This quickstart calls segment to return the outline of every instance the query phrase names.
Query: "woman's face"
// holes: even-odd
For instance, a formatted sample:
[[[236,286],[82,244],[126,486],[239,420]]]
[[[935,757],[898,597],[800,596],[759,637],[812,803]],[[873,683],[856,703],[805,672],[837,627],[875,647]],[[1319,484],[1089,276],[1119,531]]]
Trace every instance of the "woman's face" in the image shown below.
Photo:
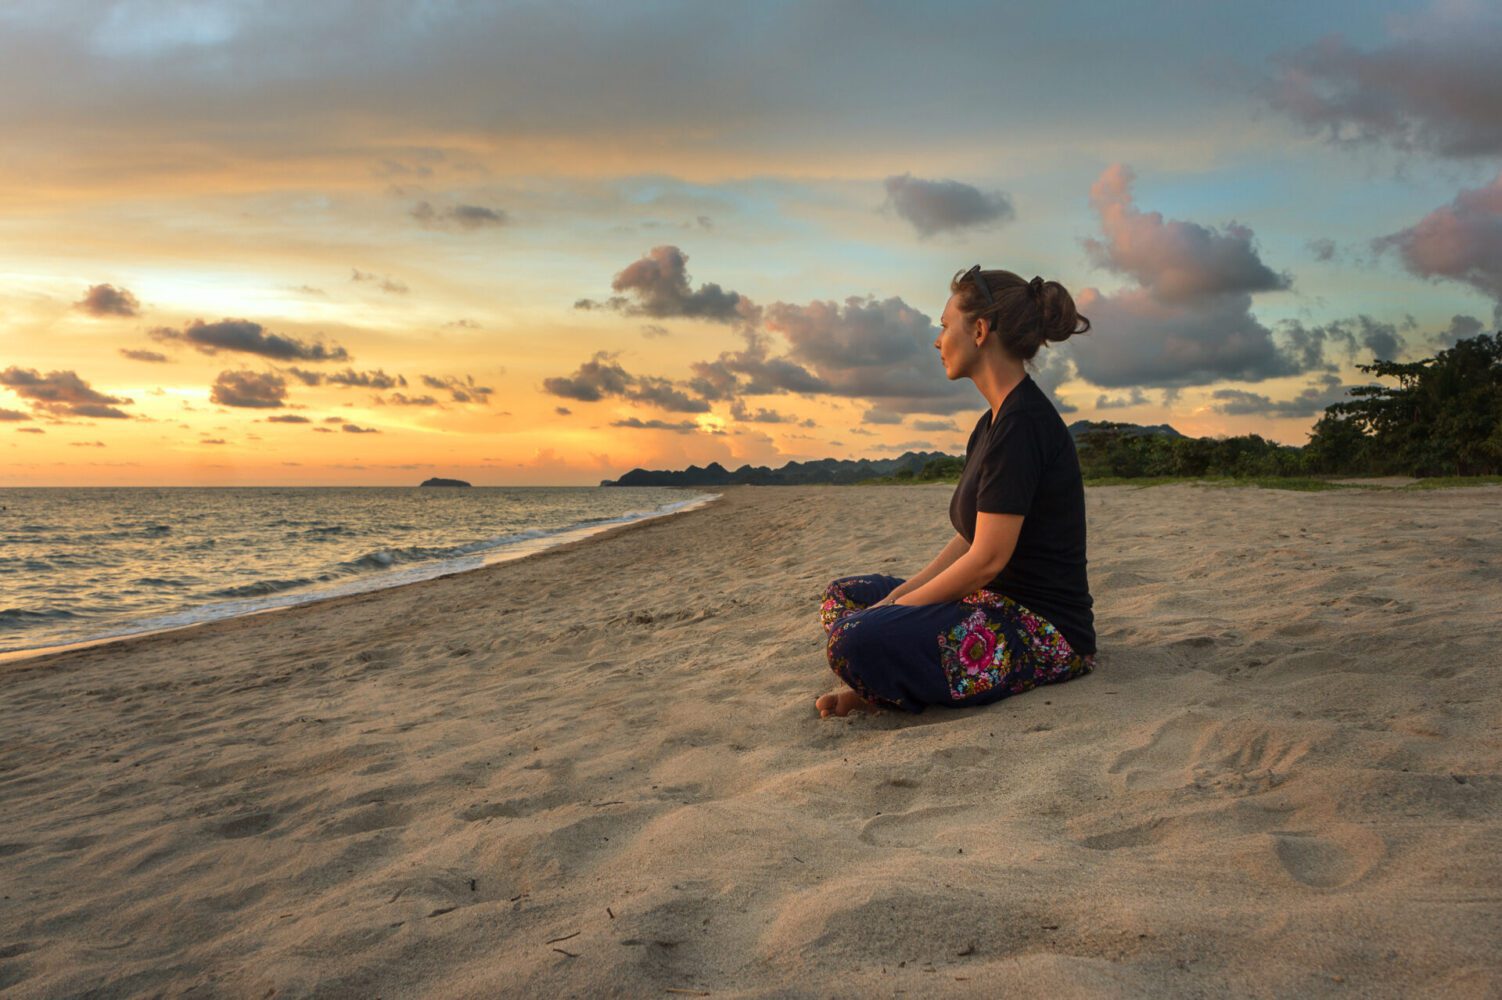
[[[934,343],[939,352],[946,376],[951,380],[969,376],[973,370],[980,353],[975,337],[978,321],[973,319],[967,323],[955,295],[951,295],[941,314],[939,334]]]

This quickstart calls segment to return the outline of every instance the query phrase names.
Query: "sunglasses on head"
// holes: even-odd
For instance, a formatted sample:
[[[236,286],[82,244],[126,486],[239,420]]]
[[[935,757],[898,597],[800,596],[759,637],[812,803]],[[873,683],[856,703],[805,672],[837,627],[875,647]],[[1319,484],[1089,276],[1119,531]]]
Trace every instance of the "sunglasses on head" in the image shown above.
[[[995,301],[986,283],[982,278],[980,264],[975,264],[958,279],[962,282],[968,279],[973,279],[973,283],[979,288],[986,300],[987,308],[994,306]]]

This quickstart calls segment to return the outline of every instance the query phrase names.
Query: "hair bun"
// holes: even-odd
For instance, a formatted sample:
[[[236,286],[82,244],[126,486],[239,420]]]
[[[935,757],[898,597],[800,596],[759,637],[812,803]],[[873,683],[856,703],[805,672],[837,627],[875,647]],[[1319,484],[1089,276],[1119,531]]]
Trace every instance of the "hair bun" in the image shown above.
[[[1035,276],[1028,284],[1028,291],[1029,295],[1036,299],[1041,299],[1041,297],[1044,281],[1040,276]]]

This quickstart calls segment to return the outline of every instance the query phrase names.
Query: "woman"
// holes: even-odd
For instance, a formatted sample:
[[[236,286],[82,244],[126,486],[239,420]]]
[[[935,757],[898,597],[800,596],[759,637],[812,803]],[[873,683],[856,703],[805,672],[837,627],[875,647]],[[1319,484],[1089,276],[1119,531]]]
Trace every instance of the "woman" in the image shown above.
[[[1096,652],[1092,604],[1086,573],[1086,521],[1082,477],[1073,441],[1054,405],[1024,368],[1045,342],[1059,342],[1091,328],[1062,284],[975,266],[953,278],[936,343],[948,379],[970,378],[989,403],[969,438],[963,471],[948,511],[956,534],[928,566],[909,580],[871,574],[838,578],[827,587],[821,609],[830,667],[852,689],[822,696],[815,702],[822,718],[889,707],[918,714],[928,705],[964,707],[986,704],[1042,684],[1064,681],[1092,671]]]

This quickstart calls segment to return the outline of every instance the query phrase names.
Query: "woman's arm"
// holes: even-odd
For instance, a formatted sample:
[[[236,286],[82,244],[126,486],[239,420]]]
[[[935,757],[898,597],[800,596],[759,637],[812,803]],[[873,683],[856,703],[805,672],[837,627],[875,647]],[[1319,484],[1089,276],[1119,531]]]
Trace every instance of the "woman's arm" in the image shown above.
[[[1015,550],[1024,519],[1022,515],[979,512],[977,518],[975,542],[947,568],[926,583],[908,592],[892,603],[905,606],[919,606],[957,601],[983,587],[1005,568]]]
[[[920,572],[899,586],[879,604],[892,603],[898,598],[919,588],[951,566],[970,549],[970,545],[957,532],[935,558]]]

